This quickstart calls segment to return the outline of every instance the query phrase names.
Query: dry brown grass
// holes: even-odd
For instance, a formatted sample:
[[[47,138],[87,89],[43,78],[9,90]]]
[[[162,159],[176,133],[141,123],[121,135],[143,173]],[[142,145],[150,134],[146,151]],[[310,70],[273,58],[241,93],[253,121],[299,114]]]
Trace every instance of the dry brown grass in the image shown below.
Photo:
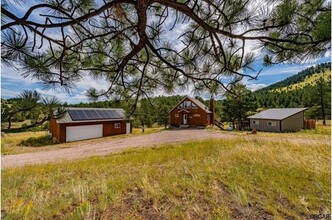
[[[278,139],[268,142],[261,138],[245,139],[240,137],[226,140],[212,140],[164,146],[159,148],[129,150],[120,154],[103,157],[96,157],[79,161],[45,165],[27,166],[23,168],[7,169],[2,172],[2,213],[4,219],[170,219],[306,219],[310,214],[323,213],[330,213],[330,178],[330,145],[315,141],[310,145],[305,145],[290,143],[280,135]]]
[[[54,144],[51,140],[49,143],[45,142],[46,146],[41,146],[36,143],[36,146],[30,145],[32,146],[26,146],[22,145],[22,142],[26,141],[30,138],[39,138],[48,136],[48,132],[44,131],[34,132],[7,133],[2,133],[1,142],[1,154],[4,155],[17,154],[24,153],[41,151],[46,150],[51,150],[65,148],[73,147],[78,145],[78,143],[85,144],[96,144],[112,139],[123,138],[132,136],[137,135],[151,134],[152,133],[158,132],[164,129],[162,126],[157,128],[145,128],[145,132],[142,133],[141,129],[135,128],[133,129],[133,133],[126,135],[127,134],[122,135],[112,136],[95,139],[66,143],[58,144]]]

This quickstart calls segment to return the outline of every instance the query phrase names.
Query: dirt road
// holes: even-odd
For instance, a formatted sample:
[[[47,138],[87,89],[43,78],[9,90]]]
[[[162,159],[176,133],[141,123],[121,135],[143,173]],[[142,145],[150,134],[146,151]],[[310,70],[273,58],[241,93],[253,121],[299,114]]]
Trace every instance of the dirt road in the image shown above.
[[[175,143],[198,140],[209,139],[222,139],[239,138],[239,136],[230,133],[220,132],[214,132],[204,129],[186,129],[180,130],[167,130],[151,134],[142,135],[108,140],[103,141],[102,139],[95,143],[81,141],[72,147],[68,148],[28,153],[13,155],[3,155],[1,161],[1,169],[22,166],[30,164],[39,164],[56,162],[56,163],[64,161],[84,158],[92,156],[101,156],[131,148],[142,147],[148,147],[170,143]],[[290,141],[308,143],[308,140],[298,140],[290,139]],[[242,137],[246,139],[256,137],[249,135],[245,137]]]

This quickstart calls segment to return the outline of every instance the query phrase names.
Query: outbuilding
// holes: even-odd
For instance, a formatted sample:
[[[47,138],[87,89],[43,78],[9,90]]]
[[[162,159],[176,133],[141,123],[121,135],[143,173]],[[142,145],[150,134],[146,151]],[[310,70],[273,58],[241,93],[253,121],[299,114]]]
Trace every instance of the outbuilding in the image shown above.
[[[256,129],[262,131],[282,132],[289,131],[297,131],[304,128],[304,112],[307,108],[275,108],[273,109],[269,109],[248,117],[250,121],[250,129]]]
[[[214,124],[214,100],[212,97],[210,100],[210,108],[209,108],[203,104],[203,103],[196,99],[187,96],[182,100],[170,110],[170,122],[172,126],[185,127],[202,126],[206,127]]]
[[[69,108],[63,117],[59,119],[50,119],[50,131],[53,137],[54,137],[60,142],[68,142],[102,137],[114,135],[125,134],[131,133],[132,129],[131,122],[126,117],[125,111],[123,109],[115,108]]]

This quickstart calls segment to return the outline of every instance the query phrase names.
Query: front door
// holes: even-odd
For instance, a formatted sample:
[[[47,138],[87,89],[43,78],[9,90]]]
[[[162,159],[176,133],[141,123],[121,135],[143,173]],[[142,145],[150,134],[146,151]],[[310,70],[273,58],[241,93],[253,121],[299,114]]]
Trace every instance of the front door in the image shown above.
[[[183,114],[183,123],[184,125],[188,124],[188,115],[187,114]]]

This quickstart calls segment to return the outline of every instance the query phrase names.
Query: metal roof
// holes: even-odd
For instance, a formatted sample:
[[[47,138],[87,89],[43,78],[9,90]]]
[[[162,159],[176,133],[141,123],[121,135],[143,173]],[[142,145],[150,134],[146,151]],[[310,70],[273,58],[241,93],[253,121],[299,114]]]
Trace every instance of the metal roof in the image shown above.
[[[108,121],[114,121],[125,120],[126,118],[125,112],[123,109],[119,108],[83,108],[69,107],[68,110],[62,118],[56,120],[58,124],[59,123],[76,123],[89,122]],[[110,117],[106,119],[102,119],[86,120],[73,120],[69,113],[70,110],[94,110],[98,111],[103,110],[112,110],[116,111],[118,117],[119,116],[121,117],[112,118]]]
[[[307,109],[308,108],[276,108],[272,109],[269,109],[258,113],[254,115],[248,117],[248,118],[253,119],[267,119],[278,120],[282,120],[298,113],[303,111]]]
[[[169,111],[170,112],[172,111],[181,103],[187,98],[197,105],[197,106],[203,110],[208,113],[212,113],[209,109],[208,107],[198,100],[190,97],[189,96],[185,96],[176,106]]]

